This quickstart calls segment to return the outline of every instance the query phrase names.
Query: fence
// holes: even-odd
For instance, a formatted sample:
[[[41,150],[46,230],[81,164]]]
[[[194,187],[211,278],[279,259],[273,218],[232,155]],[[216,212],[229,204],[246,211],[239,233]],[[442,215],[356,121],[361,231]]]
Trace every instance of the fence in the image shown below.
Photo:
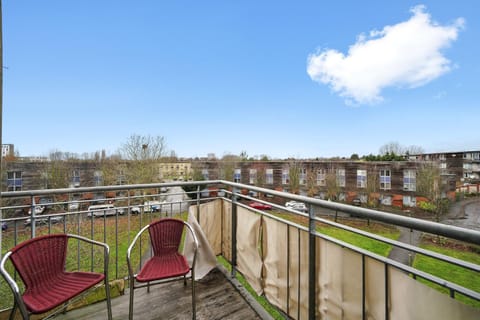
[[[258,294],[264,295],[269,302],[291,318],[300,319],[326,318],[331,319],[422,319],[428,311],[428,318],[451,319],[460,314],[462,319],[478,319],[480,308],[470,307],[454,298],[464,296],[480,302],[480,294],[476,291],[397,262],[319,231],[319,226],[327,226],[392,246],[396,246],[473,272],[479,279],[480,266],[380,236],[337,222],[320,213],[326,210],[354,216],[360,220],[410,228],[431,234],[463,241],[475,246],[480,245],[480,232],[430,222],[373,210],[224,181],[177,182],[176,183],[30,191],[2,193],[2,211],[10,215],[30,209],[30,216],[2,218],[8,226],[1,240],[2,252],[27,238],[54,232],[72,232],[108,243],[111,248],[111,278],[122,279],[126,277],[124,246],[142,226],[159,217],[183,214],[187,207],[194,212],[215,253],[223,256],[233,265],[232,274],[241,273]],[[87,215],[92,204],[113,202],[115,208],[111,217]],[[38,202],[46,197],[52,198],[44,215],[36,216],[35,211]],[[285,202],[290,200],[301,201],[308,209],[306,213],[285,207]],[[273,211],[257,210],[248,205],[252,200],[272,206]],[[445,288],[450,294],[443,294],[417,280],[422,279]],[[176,186],[190,189],[188,200],[181,189],[171,192]],[[69,210],[72,203],[80,204],[74,211]],[[86,258],[78,256],[78,263]]]

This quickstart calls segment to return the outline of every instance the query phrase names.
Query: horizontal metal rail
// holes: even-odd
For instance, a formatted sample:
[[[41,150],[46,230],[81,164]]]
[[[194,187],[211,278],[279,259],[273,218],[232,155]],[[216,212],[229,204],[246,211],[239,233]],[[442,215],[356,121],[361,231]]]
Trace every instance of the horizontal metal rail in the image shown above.
[[[268,212],[254,209],[248,206],[247,201],[254,201],[270,205],[275,209],[296,214],[305,218],[311,223],[321,223],[379,241],[480,273],[479,265],[437,253],[377,235],[317,216],[312,216],[312,208],[323,208],[338,211],[391,225],[404,227],[469,243],[475,245],[480,245],[480,232],[434,222],[417,219],[375,210],[307,197],[269,189],[221,180],[204,181],[175,182],[167,183],[71,188],[9,192],[1,193],[2,203],[6,200],[25,199],[31,200],[31,204],[20,204],[16,203],[0,208],[4,210],[31,209],[31,213],[27,216],[2,219],[0,221],[14,226],[12,234],[16,245],[18,236],[28,219],[34,237],[36,223],[40,221],[48,226],[48,233],[58,217],[63,217],[57,224],[62,224],[65,232],[68,224],[75,220],[79,235],[81,228],[90,227],[90,237],[95,238],[94,224],[103,220],[103,239],[105,243],[107,231],[107,218],[103,216],[96,218],[92,216],[87,218],[88,210],[84,210],[87,204],[106,202],[113,200],[123,204],[115,207],[115,234],[118,234],[119,210],[123,210],[128,223],[128,238],[134,229],[131,211],[132,207],[139,207],[140,211],[137,223],[140,227],[155,216],[152,212],[148,212],[148,201],[165,196],[160,190],[171,187],[196,186],[196,190],[188,193],[190,200],[161,202],[162,210],[157,215],[172,213],[175,206],[181,207],[182,202],[197,204],[220,198],[230,202],[235,206],[240,206],[277,220],[301,230],[308,232],[313,236],[321,238],[358,253],[363,256],[367,256],[417,277],[422,278],[473,299],[480,300],[480,293],[471,290],[390,259],[373,253],[342,241],[311,230],[307,227],[282,218]],[[35,207],[43,204],[35,204],[35,198],[59,195],[74,195],[91,193],[99,195],[103,192],[116,192],[115,198],[75,199],[79,206],[76,210],[35,215]],[[274,203],[244,194],[242,189],[280,198],[284,202],[291,200],[302,202],[310,209],[309,213],[300,212],[278,203]],[[115,257],[115,278],[124,278],[124,274],[119,274],[118,265],[125,257]],[[72,202],[63,200],[46,204],[48,206],[68,207]],[[131,194],[132,191],[140,191],[146,189],[158,189],[156,194]],[[118,254],[118,238],[113,247]],[[176,196],[181,193],[171,193]],[[8,236],[5,234],[2,241]]]

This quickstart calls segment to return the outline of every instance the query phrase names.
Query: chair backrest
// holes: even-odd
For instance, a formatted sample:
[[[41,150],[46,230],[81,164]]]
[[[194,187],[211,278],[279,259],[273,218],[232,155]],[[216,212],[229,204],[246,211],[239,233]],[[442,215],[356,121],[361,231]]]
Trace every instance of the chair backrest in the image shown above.
[[[180,244],[183,231],[184,227],[184,223],[182,220],[167,218],[151,223],[149,227],[149,232],[154,255],[158,256],[161,255],[171,253],[178,251]]]
[[[38,286],[49,281],[53,281],[54,276],[64,271],[67,248],[68,237],[64,234],[51,234],[53,235],[40,236],[26,241],[18,245],[12,249],[10,258],[15,268],[25,284],[26,288]]]

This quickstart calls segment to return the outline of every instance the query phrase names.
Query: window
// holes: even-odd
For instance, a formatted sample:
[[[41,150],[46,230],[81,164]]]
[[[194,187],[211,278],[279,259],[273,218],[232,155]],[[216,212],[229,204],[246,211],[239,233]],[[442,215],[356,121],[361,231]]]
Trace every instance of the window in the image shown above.
[[[345,187],[345,169],[337,169],[336,172],[336,177],[337,185],[340,187]]]
[[[357,170],[357,188],[366,188],[367,184],[367,170]]]
[[[307,181],[307,170],[305,168],[301,168],[300,171],[300,176],[299,183],[302,185],[306,185]]]
[[[318,169],[317,171],[316,180],[316,184],[319,186],[326,186],[326,170],[324,169]]]
[[[250,169],[249,178],[249,183],[252,184],[256,184],[257,182],[257,169]]]
[[[240,183],[241,181],[241,169],[239,168],[235,169],[234,170],[234,182]]]
[[[284,185],[289,184],[289,169],[282,169],[282,184]]]
[[[273,169],[269,168],[271,169],[266,169],[266,184],[273,184]]]
[[[103,184],[103,173],[100,171],[95,171],[94,174],[94,186],[102,186]]]
[[[416,207],[416,200],[415,196],[403,196],[403,206],[408,207]]]
[[[202,169],[202,175],[204,180],[209,180],[209,174],[208,169]]]
[[[118,171],[117,176],[117,184],[119,185],[123,185],[127,184],[127,181],[125,173],[123,169],[122,169]]]
[[[391,188],[391,173],[389,169],[382,169],[384,170],[380,170],[380,189],[383,190],[390,190]]]
[[[79,187],[80,185],[80,171],[78,170],[73,170],[72,181],[73,186],[75,187]]]
[[[7,172],[7,190],[10,191],[21,191],[23,182],[22,179],[22,172],[20,171],[9,171],[11,172]]]
[[[406,191],[416,191],[416,171],[411,169],[406,169],[404,170],[403,183],[403,189]]]

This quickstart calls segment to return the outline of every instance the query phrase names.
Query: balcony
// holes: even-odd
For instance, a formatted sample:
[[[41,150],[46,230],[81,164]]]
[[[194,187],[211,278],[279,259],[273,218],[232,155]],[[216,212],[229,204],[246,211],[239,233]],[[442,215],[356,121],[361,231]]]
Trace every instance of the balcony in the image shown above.
[[[298,319],[457,319],[476,319],[480,318],[480,265],[425,249],[414,244],[397,241],[399,228],[418,231],[427,239],[459,242],[478,251],[480,232],[394,214],[225,181],[199,181],[174,183],[10,192],[1,193],[3,222],[7,227],[1,239],[1,255],[17,243],[42,234],[62,232],[74,233],[110,244],[110,278],[124,288],[126,276],[125,248],[139,229],[151,221],[166,216],[187,218],[187,213],[195,216],[215,254],[225,260],[232,270],[224,273],[215,269],[197,284],[198,319],[242,319],[267,318],[265,310],[260,310],[250,297],[242,298],[232,284],[237,284],[237,275],[245,280],[254,292],[268,301],[279,317]],[[189,288],[180,283],[179,287],[153,287],[148,294],[139,290],[135,298],[135,317],[143,319],[188,319],[191,306]],[[416,268],[407,263],[389,258],[389,251],[402,249],[411,259],[420,256],[469,272],[472,286],[439,277],[428,270]],[[102,319],[105,315],[105,302],[100,302],[59,315],[59,319]],[[125,319],[128,312],[128,294],[122,295],[120,289],[120,295],[113,299],[113,319]],[[111,216],[88,215],[88,208],[99,203],[112,203],[116,209]],[[87,263],[96,268],[92,252],[78,250],[73,264]],[[48,196],[54,200],[40,217],[34,214],[38,199]],[[11,296],[2,280],[1,285],[2,309],[11,308]],[[306,204],[307,213],[284,206],[287,201],[297,201]],[[271,210],[258,210],[247,205],[253,201],[269,204]],[[161,204],[157,211],[149,206],[153,202]],[[70,210],[72,202],[79,203],[77,210]],[[185,194],[180,186],[192,190]],[[388,237],[380,235],[386,229]],[[20,215],[30,210],[30,215]]]

